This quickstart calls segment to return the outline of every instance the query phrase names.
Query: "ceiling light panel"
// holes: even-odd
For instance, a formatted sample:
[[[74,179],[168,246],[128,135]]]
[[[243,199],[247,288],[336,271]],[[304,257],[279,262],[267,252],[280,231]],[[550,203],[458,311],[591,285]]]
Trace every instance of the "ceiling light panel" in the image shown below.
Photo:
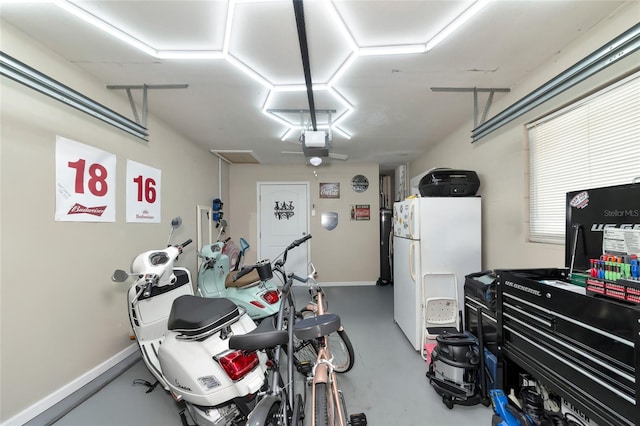
[[[427,42],[426,49],[431,50],[437,45],[463,25],[483,8],[488,2],[488,0],[477,0],[452,20],[451,20],[433,37]]]
[[[157,50],[213,50],[222,51],[225,33],[227,3],[219,1],[77,1],[73,3],[123,31]],[[171,20],[167,21],[169,15]]]
[[[393,1],[341,1],[335,2],[335,7],[349,29],[357,44],[362,47],[424,44],[445,26],[449,22],[471,5],[473,1],[452,1],[432,0],[422,1],[404,2],[401,8]]]
[[[3,20],[20,29],[27,35],[41,42],[46,47],[71,61],[84,63],[89,62],[102,62],[106,56],[123,63],[140,62],[153,62],[154,58],[127,44],[119,41],[115,41],[113,36],[103,31],[97,30],[95,26],[76,16],[52,2],[40,3],[16,3],[2,4],[1,16]],[[51,25],[50,19],[62,25]],[[96,50],[95,46],[101,46],[100,50]],[[65,31],[61,31],[59,27],[64,27]],[[123,45],[129,49],[122,49]]]
[[[229,43],[229,53],[248,66],[258,72],[273,84],[304,84],[304,75],[300,55],[300,50],[295,23],[294,12],[290,2],[256,3],[249,3],[241,2],[235,4],[235,11],[233,17],[231,36]],[[265,40],[268,40],[269,46],[265,49]]]
[[[261,74],[274,85],[304,85],[305,83],[300,53],[300,48],[294,12],[290,2],[237,2],[234,6],[231,35],[229,42],[229,53]],[[305,2],[305,25],[309,47],[312,79],[318,83],[326,83],[339,67],[351,53],[351,49],[336,25],[327,2]],[[265,49],[265,40],[269,40],[270,47]]]
[[[335,21],[335,16],[332,12],[330,1],[306,1],[304,5],[307,40],[310,58],[311,75],[314,82],[327,82],[344,61],[351,55],[354,49],[349,42],[344,33],[340,28],[340,23]]]

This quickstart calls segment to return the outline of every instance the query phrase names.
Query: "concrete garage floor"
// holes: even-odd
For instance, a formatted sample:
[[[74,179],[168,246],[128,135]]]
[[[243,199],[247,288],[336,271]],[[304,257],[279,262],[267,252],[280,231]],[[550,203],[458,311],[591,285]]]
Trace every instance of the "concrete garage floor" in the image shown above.
[[[330,312],[340,315],[344,326],[353,344],[356,356],[354,368],[350,372],[340,375],[339,384],[344,393],[349,413],[365,412],[370,426],[428,426],[491,425],[492,408],[479,405],[468,407],[456,405],[450,411],[443,403],[426,378],[427,365],[419,353],[415,351],[393,320],[393,286],[350,286],[346,287],[325,287]],[[132,384],[137,379],[152,381],[152,376],[140,360],[93,396],[56,422],[56,426],[148,425],[161,426],[180,426],[181,422],[173,399],[159,387],[147,395],[145,387]],[[294,288],[298,306],[303,305],[309,298],[305,287]],[[311,424],[308,416],[305,423]]]

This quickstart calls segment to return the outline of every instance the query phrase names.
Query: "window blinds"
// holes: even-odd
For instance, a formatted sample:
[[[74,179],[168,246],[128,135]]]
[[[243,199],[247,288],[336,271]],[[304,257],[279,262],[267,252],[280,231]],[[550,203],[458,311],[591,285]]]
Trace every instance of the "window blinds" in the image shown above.
[[[564,244],[565,238],[566,192],[629,183],[640,176],[640,71],[625,79],[549,116],[528,125],[530,169],[530,241]]]

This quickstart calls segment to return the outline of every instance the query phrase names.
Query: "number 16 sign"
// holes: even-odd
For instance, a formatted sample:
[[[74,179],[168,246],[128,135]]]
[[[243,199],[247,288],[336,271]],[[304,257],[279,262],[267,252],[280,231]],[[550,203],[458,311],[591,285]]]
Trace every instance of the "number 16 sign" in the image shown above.
[[[127,160],[127,174],[126,193],[127,205],[126,222],[134,222],[161,223],[161,170],[150,167],[134,161]]]
[[[116,218],[115,199],[115,185],[116,155],[111,153],[58,136],[56,140],[56,204],[55,221],[101,222],[115,222]]]

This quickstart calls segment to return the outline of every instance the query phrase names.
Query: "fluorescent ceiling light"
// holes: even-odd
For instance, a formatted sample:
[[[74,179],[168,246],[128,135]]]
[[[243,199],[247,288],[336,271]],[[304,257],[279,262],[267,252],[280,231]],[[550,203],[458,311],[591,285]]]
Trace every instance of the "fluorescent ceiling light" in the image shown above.
[[[388,55],[424,53],[426,50],[425,44],[414,44],[410,45],[381,46],[368,47],[364,47],[360,48],[357,52],[359,56]]]
[[[228,54],[229,47],[231,35],[232,27],[236,1],[234,0],[230,0],[228,4],[228,9],[226,22],[225,29],[225,34],[223,44],[223,50],[224,56]]]
[[[224,54],[220,51],[205,51],[207,50],[199,51],[188,51],[158,51],[156,57],[160,59],[180,59],[195,60],[218,59],[224,59]]]
[[[275,85],[261,74],[229,53],[229,45],[233,30],[236,5],[240,3],[250,3],[258,0],[229,0],[225,28],[225,32],[222,50],[157,50],[104,20],[96,16],[69,0],[55,0],[56,5],[116,38],[155,58],[162,59],[189,60],[203,60],[224,59],[270,91],[263,105],[262,112],[289,128],[283,139],[294,129],[300,127],[274,114],[267,112],[267,108],[270,103],[275,92],[294,92],[306,90],[306,85],[293,84]],[[334,119],[332,129],[350,140],[351,136],[343,130],[335,126],[353,111],[354,107],[342,96],[333,87],[358,56],[383,55],[419,54],[430,50],[452,33],[485,6],[489,0],[477,0],[461,14],[425,44],[414,44],[379,46],[359,47],[345,22],[339,13],[333,1],[328,0],[324,2],[328,9],[330,15],[352,52],[332,76],[326,84],[313,84],[313,91],[328,90],[344,107],[345,111]]]
[[[286,127],[292,127],[292,123],[275,114],[265,110],[263,110],[263,113],[268,117],[278,122]]]
[[[112,36],[153,57],[157,57],[158,53],[155,49],[117,28],[91,14],[85,10],[68,1],[56,1],[55,4],[65,10],[88,23],[104,31]]]
[[[311,157],[309,160],[310,164],[317,167],[318,166],[321,164],[322,164],[322,158],[320,157]]]
[[[339,127],[333,125],[332,130],[334,133],[338,133],[348,140],[352,139],[351,138],[351,135]]]
[[[335,83],[344,73],[348,69],[358,56],[358,55],[352,52],[343,63],[333,75],[327,84],[328,88],[331,88]]]
[[[281,138],[281,141],[285,141],[289,136],[295,129],[293,128],[289,128],[283,135]]]
[[[490,0],[478,0],[473,4],[460,15],[444,28],[430,40],[426,43],[426,52],[432,49],[457,29],[469,19],[483,8]]]
[[[262,85],[269,90],[273,90],[274,85],[267,80],[250,67],[245,64],[233,56],[229,54],[225,55],[225,59],[231,63],[241,70],[247,75]]]
[[[327,4],[329,11],[342,35],[347,41],[352,51],[357,51],[359,47],[341,16],[338,12],[333,1],[326,1],[325,4]]]
[[[274,92],[301,92],[306,91],[306,85],[302,84],[286,84],[284,85],[278,85],[274,86],[273,91]]]

